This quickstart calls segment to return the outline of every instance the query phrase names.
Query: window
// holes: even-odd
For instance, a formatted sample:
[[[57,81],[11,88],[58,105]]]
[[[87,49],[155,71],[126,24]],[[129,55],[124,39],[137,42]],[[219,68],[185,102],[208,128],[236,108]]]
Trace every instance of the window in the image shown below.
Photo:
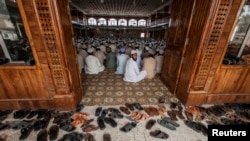
[[[98,22],[97,22],[99,26],[106,26],[107,24],[107,23],[106,19],[102,18],[98,19]]]
[[[96,25],[97,24],[96,19],[92,18],[89,18],[88,21],[88,25]]]
[[[137,21],[135,19],[131,19],[130,21],[129,19],[129,26],[137,26]]]
[[[108,25],[111,26],[117,26],[117,20],[112,18],[110,20],[109,18]]]
[[[0,11],[0,35],[1,59],[1,63],[2,65],[2,60],[3,58],[7,59],[10,63],[17,63],[29,65],[34,65],[35,63],[31,48],[29,44],[23,24],[17,4],[12,0],[1,0],[0,3],[1,8]]]
[[[119,19],[118,24],[118,26],[127,26],[127,20],[125,19]]]
[[[138,21],[138,26],[146,26],[146,20],[142,19]]]
[[[249,3],[245,3],[242,10],[236,26],[233,33],[232,37],[229,43],[225,58],[224,57],[223,64],[241,64],[243,60],[242,61],[242,57],[246,55],[250,55],[250,7]]]

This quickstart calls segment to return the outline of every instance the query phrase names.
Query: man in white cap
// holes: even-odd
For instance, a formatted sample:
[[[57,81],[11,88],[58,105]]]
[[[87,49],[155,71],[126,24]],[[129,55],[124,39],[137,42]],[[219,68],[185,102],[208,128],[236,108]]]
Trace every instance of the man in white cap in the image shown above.
[[[90,74],[98,74],[98,73],[103,71],[104,70],[104,66],[102,65],[97,57],[93,55],[94,51],[94,49],[92,48],[88,48],[87,53],[88,51],[88,55],[85,59],[85,73]]]
[[[131,53],[131,58],[127,61],[125,69],[125,72],[123,80],[129,82],[138,82],[144,79],[147,73],[145,70],[141,71],[140,72],[136,62],[137,58],[137,52],[136,50],[132,50]]]
[[[124,74],[125,70],[126,63],[129,58],[129,57],[126,53],[125,55],[126,50],[125,47],[121,47],[123,48],[120,48],[119,54],[120,53],[117,57],[117,65],[116,72],[114,73],[119,74]]]

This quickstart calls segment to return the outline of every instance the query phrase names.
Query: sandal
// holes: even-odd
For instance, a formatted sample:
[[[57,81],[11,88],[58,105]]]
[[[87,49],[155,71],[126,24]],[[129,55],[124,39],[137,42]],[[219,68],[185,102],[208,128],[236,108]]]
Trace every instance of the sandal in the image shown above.
[[[143,110],[143,108],[140,103],[135,103],[133,104],[136,109],[139,110]]]
[[[119,109],[124,113],[128,115],[130,114],[130,112],[128,108],[121,106]]]
[[[130,122],[132,123],[128,123],[121,128],[119,129],[124,132],[128,132],[132,130],[131,129],[135,128],[137,124],[134,122]]]
[[[171,110],[172,111],[167,111],[167,113],[171,119],[177,121],[178,120],[176,116],[176,113],[175,112]]]
[[[99,116],[102,110],[102,107],[98,107],[95,112],[95,116]]]
[[[99,127],[95,125],[91,124],[88,125],[83,127],[82,130],[84,132],[91,132],[96,130],[100,128]]]
[[[57,141],[79,141],[83,140],[83,139],[85,135],[83,133],[71,132],[72,133],[64,134],[62,138]],[[48,140],[43,140],[46,141]]]
[[[157,138],[164,139],[166,139],[170,136],[168,134],[160,130],[154,130],[156,131],[151,131],[150,134],[150,136]]]
[[[168,121],[158,119],[157,122],[162,126],[167,128],[171,130],[176,130],[176,127],[168,122]]]
[[[156,120],[152,119],[151,119],[147,122],[146,127],[146,129],[150,130],[156,122]]]
[[[75,128],[75,127],[69,124],[61,123],[59,126],[59,128],[65,131],[70,132],[76,129]]]
[[[48,135],[49,133],[49,139],[52,140],[56,140],[56,139],[58,136],[59,131],[59,127],[56,125],[52,125],[49,130]]]
[[[117,125],[117,123],[114,119],[105,117],[104,119],[104,123],[105,122],[111,126],[114,127],[118,126]]]
[[[48,135],[47,130],[44,129],[40,131],[37,135],[37,141],[47,141],[47,137]]]
[[[93,119],[88,119],[90,120],[86,120],[86,122],[85,122],[80,126],[83,127],[84,127],[88,125],[95,120]]]
[[[134,111],[134,109],[133,104],[127,103],[125,103],[125,105],[128,109],[129,108],[130,111]]]
[[[84,141],[95,141],[94,136],[91,134],[87,133],[84,139],[86,140]]]
[[[21,129],[21,136],[18,138],[21,140],[25,140],[30,134],[32,130],[33,132],[33,125],[29,125],[26,127]]]
[[[103,135],[103,141],[111,141],[111,137],[110,134],[106,133],[104,134]]]
[[[171,119],[172,118],[167,117],[163,117],[162,120],[166,121],[175,126],[175,127],[179,127],[180,125],[176,122]]]
[[[98,117],[97,121],[98,125],[101,130],[105,129],[104,118],[102,117]]]

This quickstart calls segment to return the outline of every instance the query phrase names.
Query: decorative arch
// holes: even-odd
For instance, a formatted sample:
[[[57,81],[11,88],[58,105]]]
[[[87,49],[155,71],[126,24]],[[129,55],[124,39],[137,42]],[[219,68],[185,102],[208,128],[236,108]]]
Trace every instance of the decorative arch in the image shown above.
[[[94,18],[89,18],[88,21],[88,25],[96,25],[97,23],[96,19]]]
[[[140,19],[138,22],[138,26],[146,26],[146,20],[144,19]]]
[[[134,19],[130,19],[128,25],[131,26],[137,26],[137,20]]]
[[[125,19],[119,19],[118,22],[118,26],[127,26],[127,20]]]
[[[110,18],[108,21],[108,25],[111,26],[117,26],[117,20],[113,18]]]
[[[97,22],[97,25],[100,26],[106,26],[107,24],[107,20],[104,18],[99,18]]]

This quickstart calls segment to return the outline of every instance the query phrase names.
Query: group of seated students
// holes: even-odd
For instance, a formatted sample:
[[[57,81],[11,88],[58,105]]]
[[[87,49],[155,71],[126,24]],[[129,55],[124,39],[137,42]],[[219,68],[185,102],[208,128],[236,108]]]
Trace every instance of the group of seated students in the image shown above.
[[[120,39],[100,38],[90,38],[86,39],[78,39],[76,44],[78,56],[78,61],[80,73],[84,72],[87,74],[97,74],[101,72],[105,69],[110,69],[116,71],[113,73],[123,75],[123,80],[129,82],[138,82],[144,79],[150,79],[154,78],[157,73],[161,73],[161,71],[163,60],[163,55],[166,44],[165,40],[143,39],[124,39],[118,38]]]

